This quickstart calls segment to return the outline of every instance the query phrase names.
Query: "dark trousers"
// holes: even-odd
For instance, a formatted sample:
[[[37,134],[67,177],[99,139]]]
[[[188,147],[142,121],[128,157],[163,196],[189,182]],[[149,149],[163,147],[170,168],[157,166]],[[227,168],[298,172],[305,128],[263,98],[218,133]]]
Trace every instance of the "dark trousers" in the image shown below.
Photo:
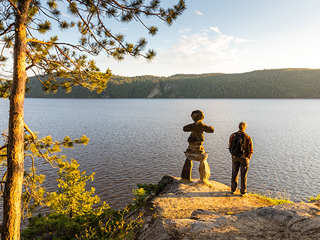
[[[247,176],[249,168],[249,161],[251,161],[247,158],[248,159],[237,157],[232,157],[232,170],[231,187],[231,191],[234,192],[236,191],[238,184],[239,173],[239,169],[240,167],[241,177],[241,187],[240,191],[242,195],[243,194],[247,193]]]

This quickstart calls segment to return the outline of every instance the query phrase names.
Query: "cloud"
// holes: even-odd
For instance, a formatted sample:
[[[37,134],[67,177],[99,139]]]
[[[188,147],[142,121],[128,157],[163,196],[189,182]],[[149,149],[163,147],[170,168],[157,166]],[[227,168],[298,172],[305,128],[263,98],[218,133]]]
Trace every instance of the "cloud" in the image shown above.
[[[61,16],[68,18],[73,18],[68,14],[64,14],[66,13],[61,12]]]
[[[235,38],[234,42],[238,44],[244,43],[246,42],[250,42],[253,40],[249,39],[245,39]]]
[[[190,32],[191,32],[191,28],[189,27],[187,28],[185,28],[178,31],[179,33],[184,34]]]
[[[220,29],[219,31],[218,27],[209,27],[209,29],[217,33],[221,34]]]
[[[113,59],[99,59],[100,66],[106,66],[106,65],[112,69],[114,74],[125,75],[123,69],[129,69],[128,76],[143,75],[149,74],[150,75],[165,76],[181,73],[199,73],[235,71],[249,52],[248,46],[247,44],[245,49],[240,43],[252,41],[239,38],[233,36],[223,34],[219,31],[218,27],[202,28],[198,30],[198,32],[191,34],[189,28],[186,28],[180,31],[181,35],[178,39],[171,39],[169,43],[165,46],[160,46],[156,48],[157,56],[151,63],[147,63],[145,59],[143,58],[134,59],[129,57],[120,63],[114,63]],[[217,30],[221,33],[217,35]]]
[[[195,13],[198,15],[205,15],[201,12],[196,10]]]
[[[153,61],[158,65],[167,65],[171,68],[184,69],[183,72],[189,71],[194,72],[198,71],[203,72],[203,71],[212,72],[212,69],[227,65],[232,65],[239,61],[248,51],[248,49],[241,48],[238,44],[244,42],[252,41],[250,40],[242,39],[227,35],[222,34],[217,27],[210,27],[211,33],[207,31],[202,31],[189,36],[183,35],[177,41],[173,42],[170,48],[165,51],[159,51],[157,58]],[[218,36],[212,34],[212,31],[220,33]]]

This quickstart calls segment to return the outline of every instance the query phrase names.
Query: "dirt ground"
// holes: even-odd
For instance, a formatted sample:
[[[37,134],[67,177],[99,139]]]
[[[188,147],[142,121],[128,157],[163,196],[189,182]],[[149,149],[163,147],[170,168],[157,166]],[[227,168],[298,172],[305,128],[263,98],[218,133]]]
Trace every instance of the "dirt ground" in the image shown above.
[[[183,240],[192,239],[196,240],[205,239],[302,239],[320,239],[320,209],[316,203],[312,205],[304,204],[292,208],[294,204],[284,204],[287,206],[279,208],[272,208],[271,203],[263,198],[250,195],[243,197],[239,194],[231,194],[230,187],[220,183],[211,181],[207,184],[201,183],[196,179],[192,182],[183,182],[178,178],[167,176],[162,179],[163,183],[163,188],[158,196],[152,199],[145,207],[145,224],[135,238],[140,240],[149,239],[172,239]],[[299,222],[303,222],[302,226]]]

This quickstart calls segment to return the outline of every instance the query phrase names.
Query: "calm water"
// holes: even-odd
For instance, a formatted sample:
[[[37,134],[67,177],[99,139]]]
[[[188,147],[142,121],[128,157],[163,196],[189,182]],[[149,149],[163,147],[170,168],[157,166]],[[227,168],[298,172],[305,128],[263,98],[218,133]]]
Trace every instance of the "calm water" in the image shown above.
[[[88,173],[96,172],[95,179],[91,185],[96,188],[96,193],[113,208],[120,208],[132,201],[133,196],[131,192],[137,183],[157,183],[166,173],[179,177],[185,160],[184,152],[188,145],[187,140],[189,134],[182,131],[183,126],[192,122],[190,115],[193,110],[200,109],[205,113],[204,123],[214,126],[215,130],[214,134],[205,134],[204,148],[209,154],[208,160],[211,170],[210,180],[218,181],[230,186],[231,160],[227,147],[230,134],[237,130],[238,122],[243,121],[248,123],[247,133],[252,136],[255,152],[251,161],[248,179],[249,190],[253,191],[285,193],[292,201],[306,200],[309,196],[316,196],[320,191],[319,177],[320,173],[320,100],[300,100],[206,99],[25,99],[25,121],[33,131],[38,132],[40,137],[51,135],[54,140],[61,140],[68,135],[73,138],[85,135],[90,138],[88,146],[81,146],[62,152],[70,158],[75,158],[80,164],[80,168]],[[39,172],[47,175],[46,185],[48,190],[56,190],[56,183],[50,179],[56,179],[56,172],[39,160],[37,166]],[[0,129],[7,129],[8,113],[8,101],[0,99]],[[195,162],[192,177],[199,178],[198,168],[199,163]]]

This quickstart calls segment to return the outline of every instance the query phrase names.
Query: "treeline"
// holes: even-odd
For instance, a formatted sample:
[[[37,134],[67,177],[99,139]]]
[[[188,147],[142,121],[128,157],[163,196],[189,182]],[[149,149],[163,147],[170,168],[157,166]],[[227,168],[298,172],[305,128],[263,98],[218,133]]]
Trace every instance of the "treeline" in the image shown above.
[[[44,92],[42,83],[39,81],[37,77],[33,77],[29,78],[28,87],[28,92],[26,93],[26,97],[31,98],[144,98],[148,96],[150,92],[158,86],[160,77],[150,76],[128,77],[116,76],[112,76],[110,80],[107,84],[107,88],[100,93],[99,94],[94,91],[91,91],[81,86],[73,86],[71,92],[67,93],[60,87],[56,93],[49,92],[49,93]],[[58,81],[63,81],[63,79],[58,79]]]
[[[28,86],[30,90],[25,97],[44,98],[42,97],[61,98],[158,98],[320,98],[320,69],[273,69],[271,70],[262,70],[238,74],[224,74],[220,73],[202,74],[179,74],[168,77],[146,76],[131,77],[113,76],[107,84],[107,88],[98,94],[82,87],[75,86],[70,93],[66,94],[63,89],[59,89],[56,94],[45,94],[42,90],[42,84],[34,77],[30,78]]]

